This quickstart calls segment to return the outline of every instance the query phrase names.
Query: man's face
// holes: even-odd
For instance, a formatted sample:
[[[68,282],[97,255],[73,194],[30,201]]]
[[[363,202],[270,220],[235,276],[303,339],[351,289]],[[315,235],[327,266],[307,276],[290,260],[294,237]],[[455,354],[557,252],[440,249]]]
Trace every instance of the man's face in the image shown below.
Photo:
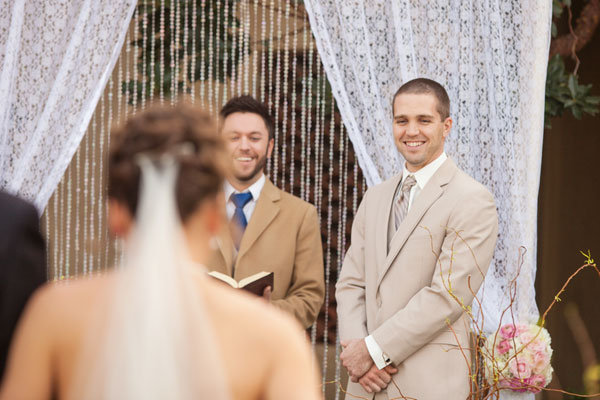
[[[452,121],[449,117],[443,120],[437,110],[437,98],[432,94],[416,94],[406,93],[397,96],[393,103],[394,112],[393,131],[396,147],[406,160],[407,169],[411,172],[415,172],[430,163],[442,154],[445,139],[448,135],[452,125]]]
[[[227,116],[223,122],[222,133],[225,140],[228,152],[232,161],[232,166],[233,178],[237,181],[238,186],[248,187],[259,179],[273,148],[273,140],[269,140],[269,136],[267,128],[262,118],[258,115],[253,113],[240,112],[236,112]]]

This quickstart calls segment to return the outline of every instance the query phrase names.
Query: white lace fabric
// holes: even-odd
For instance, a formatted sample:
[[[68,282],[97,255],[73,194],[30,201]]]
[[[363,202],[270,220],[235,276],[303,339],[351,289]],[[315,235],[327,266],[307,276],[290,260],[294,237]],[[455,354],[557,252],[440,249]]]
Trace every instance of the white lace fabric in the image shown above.
[[[0,188],[16,194],[33,202],[41,212],[65,171],[85,132],[97,103],[117,59],[136,4],[136,0],[48,0],[42,1],[0,0]]]
[[[518,271],[520,245],[526,248],[513,307],[515,318],[521,322],[535,322],[539,314],[535,301],[535,290],[537,207],[543,132],[544,92],[550,38],[551,2],[539,0],[508,0],[493,2],[410,0],[387,1],[365,0],[306,0],[305,4],[320,55],[344,122],[368,184],[374,185],[401,171],[403,161],[393,144],[391,98],[402,83],[417,77],[426,77],[436,80],[446,87],[450,96],[454,125],[445,146],[446,153],[465,171],[487,187],[494,194],[499,214],[499,235],[495,256],[484,284],[478,295],[482,302],[486,332],[494,331],[499,327],[501,311],[509,305],[509,284]],[[509,312],[501,323],[511,322]]]

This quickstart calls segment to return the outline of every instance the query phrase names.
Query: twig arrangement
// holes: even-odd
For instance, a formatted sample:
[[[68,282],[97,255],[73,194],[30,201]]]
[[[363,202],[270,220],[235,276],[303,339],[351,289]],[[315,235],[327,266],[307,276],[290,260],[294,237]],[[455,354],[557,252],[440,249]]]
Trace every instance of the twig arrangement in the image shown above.
[[[541,383],[523,379],[515,380],[508,371],[508,367],[511,360],[518,361],[534,342],[547,340],[549,345],[549,336],[544,327],[549,313],[556,303],[561,301],[561,297],[574,277],[585,269],[593,268],[600,279],[600,270],[589,253],[580,252],[585,258],[583,265],[570,275],[542,315],[534,329],[532,334],[526,335],[527,340],[519,345],[516,339],[519,327],[514,314],[514,308],[517,290],[517,281],[524,263],[525,247],[520,247],[516,275],[509,281],[508,294],[509,303],[501,312],[500,321],[495,333],[489,336],[484,333],[484,316],[482,310],[482,299],[478,298],[471,285],[471,276],[468,277],[468,287],[479,311],[474,316],[472,306],[467,304],[454,292],[451,279],[454,260],[455,248],[457,242],[469,250],[478,270],[482,277],[485,275],[477,262],[474,252],[458,230],[446,227],[447,232],[453,236],[450,252],[449,263],[446,275],[439,256],[435,251],[433,245],[433,236],[427,227],[419,226],[429,232],[431,244],[431,250],[438,260],[439,272],[445,289],[453,300],[457,302],[471,321],[473,336],[471,347],[475,350],[471,360],[471,348],[464,347],[460,342],[456,333],[452,327],[452,322],[446,319],[446,325],[452,332],[468,367],[469,375],[472,382],[469,399],[474,400],[486,400],[499,399],[501,390],[513,390],[519,392],[529,392],[550,391],[585,398],[599,397],[600,393],[583,395],[546,387],[550,380]],[[499,362],[496,350],[500,332],[508,328],[513,331],[510,341],[514,351],[507,360]],[[352,398],[370,400],[348,392],[342,387],[340,380],[334,380],[323,384],[337,384],[341,391]],[[392,383],[401,395],[389,400],[418,400],[411,397],[404,396],[398,385],[392,377]],[[508,313],[512,324],[502,325],[503,318]],[[510,388],[506,386],[506,382],[511,382]]]

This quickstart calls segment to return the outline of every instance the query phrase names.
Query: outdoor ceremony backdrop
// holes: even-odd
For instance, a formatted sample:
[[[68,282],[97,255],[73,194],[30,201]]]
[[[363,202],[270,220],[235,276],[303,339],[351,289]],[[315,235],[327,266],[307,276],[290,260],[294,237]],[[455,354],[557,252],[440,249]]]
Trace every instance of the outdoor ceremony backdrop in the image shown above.
[[[333,287],[349,238],[352,216],[368,184],[373,185],[400,171],[402,162],[391,141],[391,96],[401,83],[420,75],[438,80],[449,89],[455,126],[445,149],[457,164],[489,188],[497,200],[500,218],[498,250],[486,281],[483,306],[489,330],[497,328],[499,312],[508,302],[508,284],[517,272],[520,245],[527,247],[517,292],[516,315],[520,321],[537,319],[534,286],[536,259],[537,200],[541,160],[545,77],[549,40],[551,8],[548,1],[534,0],[494,3],[410,1],[384,2],[366,0],[358,2],[271,0],[139,0],[130,22],[133,0],[113,4],[110,14],[100,2],[80,1],[65,5],[58,1],[54,25],[42,26],[36,36],[30,28],[22,39],[0,34],[0,49],[6,43],[20,43],[38,50],[65,43],[68,50],[80,50],[61,73],[91,84],[82,100],[64,79],[48,82],[51,104],[32,125],[25,124],[38,114],[0,115],[4,133],[18,132],[25,136],[4,136],[4,150],[25,149],[24,155],[4,155],[3,160],[18,158],[16,173],[2,171],[3,182],[44,209],[43,229],[48,241],[49,277],[58,280],[104,272],[117,260],[122,246],[109,237],[105,223],[106,159],[112,126],[151,102],[174,102],[181,93],[216,115],[221,105],[234,94],[249,93],[267,103],[276,120],[276,148],[267,172],[276,185],[315,204],[320,212],[325,256],[326,301],[319,323],[310,331],[312,342],[336,342]],[[12,33],[15,24],[41,17],[23,1],[0,1],[0,30]],[[341,376],[339,363],[327,361],[339,352],[339,346],[323,347],[324,380]],[[50,137],[58,131],[71,135],[65,145],[42,139],[32,147],[24,146],[23,137]],[[38,68],[31,62],[22,68],[40,76],[54,65],[52,59]],[[30,93],[13,84],[6,93]],[[52,16],[52,2],[45,2],[43,12]],[[5,53],[19,61],[19,47]],[[47,169],[41,160],[61,160]],[[119,55],[109,53],[112,48],[124,43]],[[28,101],[46,104],[38,93]],[[65,168],[65,172],[52,197],[47,200]],[[4,77],[0,83],[12,82]]]
[[[267,168],[269,176],[276,185],[314,204],[319,209],[325,259],[326,301],[317,324],[308,332],[319,354],[326,353],[321,364],[328,381],[339,377],[341,370],[336,362],[336,321],[333,291],[339,265],[347,247],[352,219],[366,186],[335,102],[311,33],[307,14],[301,3],[278,1],[139,1],[125,38],[123,47],[81,143],[45,211],[42,228],[49,241],[49,279],[61,280],[104,272],[115,265],[122,245],[109,236],[106,224],[106,192],[107,152],[110,145],[110,129],[136,110],[146,107],[151,102],[174,103],[182,93],[188,100],[204,107],[216,117],[220,108],[231,96],[249,93],[267,104],[275,118],[276,128],[275,151]],[[330,396],[336,393],[336,384],[326,386]],[[333,345],[323,347],[322,341]]]

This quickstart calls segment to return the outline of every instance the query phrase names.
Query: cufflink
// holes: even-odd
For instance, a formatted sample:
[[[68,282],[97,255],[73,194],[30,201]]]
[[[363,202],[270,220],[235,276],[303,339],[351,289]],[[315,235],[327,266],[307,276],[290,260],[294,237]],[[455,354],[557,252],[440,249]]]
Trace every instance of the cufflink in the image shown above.
[[[391,364],[391,360],[389,356],[385,353],[382,353],[383,360],[386,366]]]

